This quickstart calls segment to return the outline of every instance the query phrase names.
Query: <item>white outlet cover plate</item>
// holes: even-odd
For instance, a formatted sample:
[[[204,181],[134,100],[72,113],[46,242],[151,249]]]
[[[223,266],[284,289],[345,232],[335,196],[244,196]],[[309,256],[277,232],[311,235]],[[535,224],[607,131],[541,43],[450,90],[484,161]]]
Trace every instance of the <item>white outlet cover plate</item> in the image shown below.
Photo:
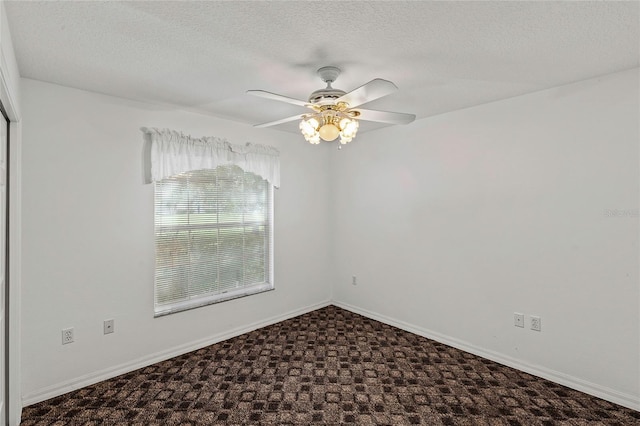
[[[516,327],[520,327],[523,328],[524,326],[524,314],[516,312],[514,312],[514,324]]]
[[[538,316],[531,316],[530,320],[531,322],[531,330],[537,331],[541,331],[541,318]]]
[[[62,345],[66,344],[73,343],[74,339],[74,329],[72,328],[62,329]]]
[[[112,319],[108,319],[110,320],[105,320],[103,324],[103,333],[105,334],[109,334],[114,332],[114,320]]]

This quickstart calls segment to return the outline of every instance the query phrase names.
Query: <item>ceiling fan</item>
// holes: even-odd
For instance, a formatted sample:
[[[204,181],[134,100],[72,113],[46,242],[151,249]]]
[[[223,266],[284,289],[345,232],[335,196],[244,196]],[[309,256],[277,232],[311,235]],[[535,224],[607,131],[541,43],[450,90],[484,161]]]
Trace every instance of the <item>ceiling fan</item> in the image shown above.
[[[309,97],[308,102],[261,90],[247,90],[248,94],[310,108],[310,112],[297,115],[278,120],[256,125],[255,127],[268,127],[296,120],[300,120],[299,128],[307,141],[313,144],[319,144],[320,140],[332,141],[340,137],[340,143],[345,144],[351,141],[356,135],[359,125],[358,121],[362,120],[392,124],[407,124],[415,120],[415,115],[411,114],[364,109],[358,107],[366,103],[390,94],[399,89],[395,84],[387,80],[375,79],[349,92],[334,88],[332,84],[340,74],[341,70],[333,65],[320,68],[317,72],[321,79],[327,84],[326,88],[314,91]]]

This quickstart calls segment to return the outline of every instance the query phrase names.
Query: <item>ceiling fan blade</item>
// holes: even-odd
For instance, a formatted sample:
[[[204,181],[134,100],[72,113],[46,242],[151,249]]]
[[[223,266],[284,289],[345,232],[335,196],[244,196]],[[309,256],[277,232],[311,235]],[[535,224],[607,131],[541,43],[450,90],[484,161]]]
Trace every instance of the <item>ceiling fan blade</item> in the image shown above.
[[[259,124],[254,125],[254,127],[259,128],[261,128],[273,126],[280,124],[289,122],[300,119],[300,121],[303,117],[303,114],[298,114],[300,115],[297,115],[278,120],[265,123]]]
[[[398,88],[395,84],[387,80],[379,79],[374,79],[344,95],[337,99],[336,102],[346,102],[350,108],[353,108],[366,103],[395,92]]]
[[[401,113],[395,112],[390,112],[374,110],[360,109],[356,109],[361,114],[356,118],[359,120],[379,122],[391,124],[406,124],[410,123],[414,121],[416,117],[414,114]]]
[[[245,93],[252,95],[268,99],[280,101],[292,104],[301,106],[306,107],[311,104],[308,102],[304,101],[265,91],[261,90],[249,90]]]

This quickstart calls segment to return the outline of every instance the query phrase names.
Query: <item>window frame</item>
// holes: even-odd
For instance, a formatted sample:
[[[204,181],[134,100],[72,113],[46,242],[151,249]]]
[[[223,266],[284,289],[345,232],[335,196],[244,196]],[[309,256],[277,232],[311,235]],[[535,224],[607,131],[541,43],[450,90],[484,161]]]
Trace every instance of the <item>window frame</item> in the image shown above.
[[[238,166],[227,164],[211,170],[216,170],[220,167],[231,166],[237,167],[244,173],[251,173],[265,181],[267,190],[267,217],[264,223],[267,228],[265,246],[265,266],[267,270],[265,274],[266,282],[247,285],[236,289],[226,290],[219,293],[202,295],[192,295],[186,300],[159,305],[157,303],[158,284],[157,280],[158,260],[158,244],[157,231],[158,227],[156,209],[156,199],[158,195],[158,184],[163,181],[154,182],[154,246],[155,250],[154,269],[154,317],[156,318],[201,307],[275,290],[274,275],[274,186],[271,182],[251,172],[246,171]],[[207,224],[199,227],[195,225],[187,225],[192,229],[222,229],[230,227],[230,223],[219,223],[214,226]],[[185,175],[197,171],[184,172]],[[243,222],[235,225],[242,225]]]

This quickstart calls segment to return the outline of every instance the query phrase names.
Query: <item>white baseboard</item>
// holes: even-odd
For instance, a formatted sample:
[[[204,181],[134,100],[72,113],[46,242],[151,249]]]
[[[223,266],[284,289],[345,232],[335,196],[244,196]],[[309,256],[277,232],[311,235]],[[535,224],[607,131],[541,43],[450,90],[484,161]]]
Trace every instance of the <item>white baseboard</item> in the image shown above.
[[[329,300],[322,302],[291,311],[240,327],[228,331],[224,333],[217,334],[164,351],[152,354],[132,361],[95,372],[67,381],[40,389],[22,397],[22,408],[102,381],[107,380],[132,371],[220,342],[300,315],[322,308],[331,304]]]
[[[536,376],[546,379],[565,386],[635,410],[640,411],[640,398],[634,395],[623,393],[607,387],[596,384],[550,369],[541,366],[535,365],[489,350],[482,348],[461,340],[457,339],[374,312],[345,303],[333,301],[333,305],[412,333],[453,347]]]

